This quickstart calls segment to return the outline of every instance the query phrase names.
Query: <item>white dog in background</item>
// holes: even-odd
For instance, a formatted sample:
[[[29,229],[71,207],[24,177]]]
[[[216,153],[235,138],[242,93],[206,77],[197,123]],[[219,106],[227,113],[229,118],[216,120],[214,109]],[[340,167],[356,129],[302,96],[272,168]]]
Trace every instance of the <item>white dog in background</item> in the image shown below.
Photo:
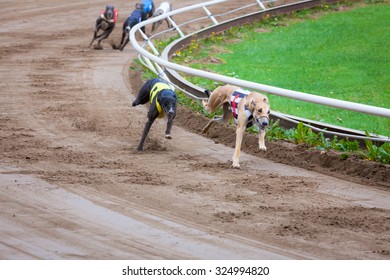
[[[172,5],[171,1],[165,1],[160,4],[160,5],[156,10],[153,15],[153,17],[156,17],[172,11]],[[151,32],[153,33],[162,23],[164,21],[162,20],[158,21],[153,23]],[[168,18],[165,18],[166,23],[167,21],[168,28],[171,28],[172,26]]]

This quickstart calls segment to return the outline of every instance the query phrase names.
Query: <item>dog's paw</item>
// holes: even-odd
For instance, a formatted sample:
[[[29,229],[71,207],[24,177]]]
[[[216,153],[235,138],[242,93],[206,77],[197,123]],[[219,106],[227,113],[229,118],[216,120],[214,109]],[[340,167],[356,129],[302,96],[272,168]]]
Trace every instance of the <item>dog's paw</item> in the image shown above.
[[[259,144],[259,150],[263,151],[267,151],[267,149],[265,145]]]
[[[233,161],[232,168],[235,168],[240,169],[240,165],[238,161]]]
[[[172,136],[169,134],[168,134],[164,136],[166,137],[164,138],[168,139],[172,139]]]

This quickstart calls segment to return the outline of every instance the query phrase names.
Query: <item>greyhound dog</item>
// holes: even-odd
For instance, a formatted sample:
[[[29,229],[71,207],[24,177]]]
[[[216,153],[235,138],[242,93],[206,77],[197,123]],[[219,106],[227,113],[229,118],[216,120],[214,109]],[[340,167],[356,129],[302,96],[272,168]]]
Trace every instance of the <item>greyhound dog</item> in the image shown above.
[[[143,8],[144,6],[143,15],[143,20],[145,20],[153,16],[153,15],[155,8],[154,2],[151,0],[142,0]]]
[[[265,141],[266,127],[269,123],[270,105],[267,97],[261,93],[247,91],[231,85],[218,86],[211,94],[207,89],[205,92],[209,98],[202,101],[204,107],[210,114],[222,106],[223,110],[223,116],[215,116],[202,130],[203,133],[207,132],[208,130],[214,122],[220,122],[225,123],[233,117],[237,125],[236,134],[236,141],[232,167],[235,168],[240,168],[239,159],[243,136],[245,129],[255,124],[257,124],[259,128],[258,139],[259,137],[259,149],[266,151]]]
[[[95,26],[94,34],[91,42],[90,45],[92,45],[95,40],[98,40],[98,46],[100,46],[100,42],[108,37],[112,32],[115,26],[118,15],[118,11],[119,10],[115,9],[114,5],[107,5],[105,10],[101,13],[96,21]],[[101,29],[103,31],[102,33],[98,35],[98,33]]]
[[[123,25],[122,30],[122,36],[119,48],[122,51],[129,41],[129,33],[132,27],[141,22],[143,18],[143,4],[141,3],[136,3],[135,8],[135,9],[126,20]],[[142,28],[142,29],[143,33],[145,27]]]
[[[156,118],[162,118],[166,113],[167,121],[167,125],[165,133],[165,138],[171,139],[171,130],[173,123],[173,121],[176,115],[177,97],[174,91],[167,82],[159,78],[154,78],[145,82],[145,83],[141,88],[135,100],[133,101],[132,106],[136,106],[140,104],[146,104],[148,101],[151,104],[147,115],[148,119],[145,125],[143,133],[139,144],[137,150],[142,152],[145,139],[148,134],[151,127]]]
[[[153,17],[156,17],[169,12],[172,11],[172,3],[169,1],[164,1],[166,2],[162,2],[158,8],[156,10],[153,15]],[[163,20],[159,20],[161,21],[154,22],[152,26],[151,33],[152,33],[162,24]],[[167,22],[168,28],[170,28],[172,27],[170,22],[166,17],[165,20]]]

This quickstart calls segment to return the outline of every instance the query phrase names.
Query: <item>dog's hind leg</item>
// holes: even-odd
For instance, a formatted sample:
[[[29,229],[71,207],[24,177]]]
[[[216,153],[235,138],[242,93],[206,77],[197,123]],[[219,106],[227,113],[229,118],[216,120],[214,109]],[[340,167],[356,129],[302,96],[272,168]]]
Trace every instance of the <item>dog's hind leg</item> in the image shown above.
[[[206,133],[215,121],[216,122],[220,122],[222,120],[222,116],[214,116],[202,130],[202,133]]]
[[[150,94],[150,90],[151,90],[154,83],[153,84],[153,80],[149,80],[143,84],[138,93],[136,98],[135,99],[132,103],[133,108],[134,107],[141,104],[147,104],[145,103],[149,102]]]
[[[228,103],[224,103],[226,104],[223,104],[223,115],[221,116],[214,116],[209,122],[202,130],[202,133],[206,133],[210,127],[211,127],[214,122],[226,123],[232,116],[232,114]]]

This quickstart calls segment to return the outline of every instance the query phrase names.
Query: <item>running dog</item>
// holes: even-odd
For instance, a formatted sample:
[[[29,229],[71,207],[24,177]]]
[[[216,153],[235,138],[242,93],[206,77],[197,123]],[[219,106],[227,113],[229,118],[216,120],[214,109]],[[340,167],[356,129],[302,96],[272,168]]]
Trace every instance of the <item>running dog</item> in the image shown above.
[[[92,45],[95,40],[98,40],[98,45],[100,48],[100,42],[105,39],[108,38],[114,29],[118,15],[118,11],[119,10],[115,9],[114,5],[107,5],[105,10],[101,13],[96,21],[95,26],[94,34],[91,42],[90,45]],[[101,29],[103,31],[102,33],[98,35],[98,33]]]
[[[223,110],[223,116],[215,116],[202,130],[203,133],[207,132],[208,130],[214,122],[220,122],[225,123],[233,117],[237,125],[236,134],[236,141],[232,167],[235,168],[240,168],[239,159],[243,136],[245,129],[255,124],[257,124],[259,128],[259,149],[266,151],[265,141],[266,127],[269,123],[270,105],[267,97],[259,93],[247,91],[231,85],[218,86],[211,94],[207,89],[205,92],[209,98],[202,101],[204,107],[210,114],[222,106]]]
[[[132,106],[136,106],[140,104],[145,104],[150,101],[150,107],[147,115],[148,119],[145,125],[143,133],[137,150],[142,152],[145,139],[148,134],[151,127],[156,118],[162,118],[166,113],[167,121],[167,125],[165,133],[165,138],[170,139],[172,138],[171,134],[171,130],[173,123],[173,121],[176,115],[177,97],[174,91],[167,82],[159,78],[154,78],[145,82],[145,83],[141,88],[135,100],[133,101]]]
[[[135,8],[135,9],[129,16],[124,23],[122,29],[122,36],[119,48],[120,51],[123,51],[124,47],[128,44],[129,40],[129,34],[132,27],[139,23],[143,20],[143,10],[144,8],[142,3],[136,3]],[[142,27],[142,31],[145,32],[145,27]]]
[[[156,17],[167,13],[171,11],[172,11],[172,3],[169,1],[164,1],[166,2],[162,2],[153,15],[153,17]],[[152,26],[151,33],[152,33],[162,24],[163,20],[159,20],[161,21],[154,22]],[[172,26],[168,18],[165,18],[166,23],[167,21],[168,28],[171,28]]]

